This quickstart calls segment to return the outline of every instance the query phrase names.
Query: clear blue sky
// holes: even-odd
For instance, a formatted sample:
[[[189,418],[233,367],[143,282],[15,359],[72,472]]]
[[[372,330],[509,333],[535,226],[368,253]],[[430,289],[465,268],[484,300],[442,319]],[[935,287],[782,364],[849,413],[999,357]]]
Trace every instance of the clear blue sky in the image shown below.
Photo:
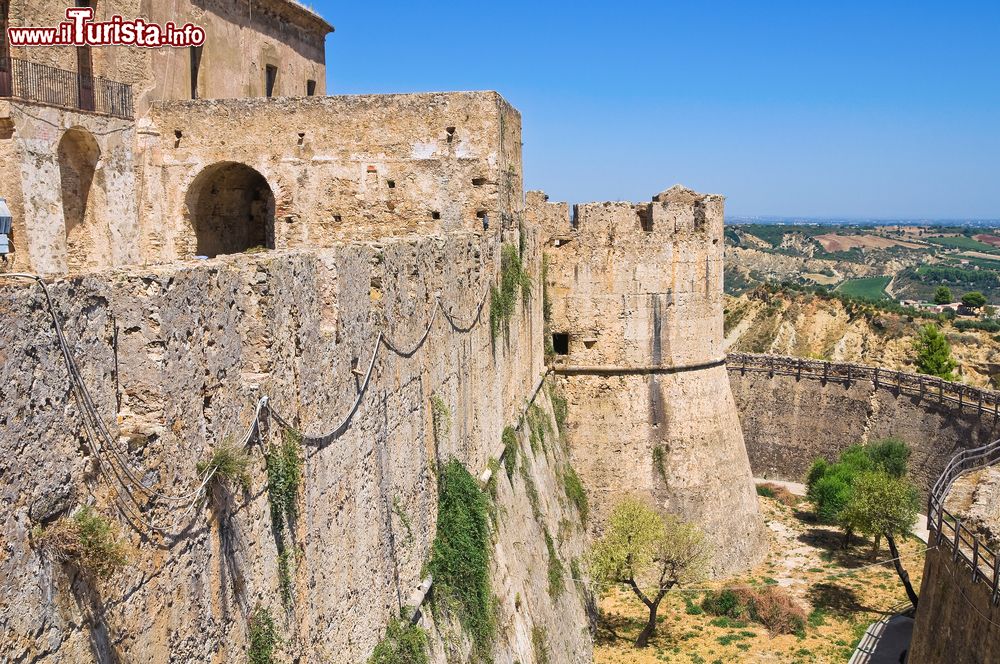
[[[496,89],[522,112],[526,187],[546,189],[554,200],[644,200],[675,182],[728,196],[727,212],[732,215],[958,218],[1000,217],[1000,1],[934,3],[869,0],[865,2],[534,2],[340,2],[314,0],[315,6],[337,29],[328,42],[329,87],[333,94]]]

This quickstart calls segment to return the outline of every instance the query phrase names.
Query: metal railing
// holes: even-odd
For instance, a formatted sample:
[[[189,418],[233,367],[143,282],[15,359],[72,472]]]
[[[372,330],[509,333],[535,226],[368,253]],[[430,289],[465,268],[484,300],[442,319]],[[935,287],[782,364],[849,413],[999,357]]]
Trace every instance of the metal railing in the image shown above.
[[[132,90],[130,85],[97,76],[89,76],[17,58],[2,58],[0,62],[0,97],[13,98],[69,109],[81,110],[130,120],[134,114]]]
[[[770,375],[785,375],[845,383],[856,381],[869,381],[876,387],[883,387],[932,399],[943,405],[973,410],[980,416],[990,416],[1000,421],[1000,393],[948,381],[936,377],[847,363],[836,363],[783,356],[734,353],[727,356],[727,367],[730,371],[751,372],[766,372]],[[980,447],[961,451],[950,460],[929,493],[928,500],[928,544],[949,552],[954,560],[967,567],[974,583],[981,582],[987,583],[994,605],[1000,605],[1000,554],[989,547],[978,534],[962,523],[961,519],[947,510],[945,504],[949,492],[957,479],[968,472],[1000,462],[1000,439]]]
[[[882,387],[897,390],[904,393],[932,399],[942,404],[976,412],[979,416],[988,415],[1000,421],[1000,392],[947,381],[937,377],[850,363],[838,363],[785,356],[732,353],[727,356],[727,367],[730,371],[751,372],[767,372],[771,375],[784,375],[844,383],[859,381],[871,382],[876,388]]]

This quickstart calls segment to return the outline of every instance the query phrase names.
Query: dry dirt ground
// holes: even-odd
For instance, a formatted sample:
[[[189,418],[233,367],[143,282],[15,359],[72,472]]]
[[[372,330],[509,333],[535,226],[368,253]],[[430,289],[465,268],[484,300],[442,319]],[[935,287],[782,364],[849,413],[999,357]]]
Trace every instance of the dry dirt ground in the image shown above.
[[[761,497],[761,506],[772,538],[769,557],[751,574],[724,582],[708,582],[689,592],[671,592],[661,606],[657,632],[648,648],[639,651],[631,645],[644,623],[645,609],[630,592],[615,591],[601,601],[602,620],[595,647],[596,664],[650,664],[664,662],[715,664],[737,662],[785,663],[846,662],[869,625],[905,602],[906,596],[891,564],[871,566],[871,541],[861,541],[846,551],[841,547],[842,535],[837,529],[813,523],[805,501],[791,507],[771,498]],[[717,588],[729,585],[758,585],[775,584],[785,588],[810,616],[804,637],[770,634],[764,626],[751,622],[731,624],[698,611],[704,588]],[[902,543],[900,554],[917,588],[922,574],[924,544],[913,537]],[[890,558],[884,544],[878,560]]]
[[[866,249],[882,249],[894,246],[899,246],[911,249],[921,249],[924,245],[869,234],[852,234],[846,235],[834,233],[815,236],[827,252],[845,251],[855,247]]]

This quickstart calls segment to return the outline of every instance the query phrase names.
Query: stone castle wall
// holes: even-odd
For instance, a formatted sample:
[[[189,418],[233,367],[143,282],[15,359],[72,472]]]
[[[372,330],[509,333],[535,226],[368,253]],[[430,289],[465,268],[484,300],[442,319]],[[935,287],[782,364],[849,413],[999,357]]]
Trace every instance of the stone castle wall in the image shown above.
[[[233,164],[260,178],[273,199],[271,239],[255,243],[284,249],[326,247],[343,240],[372,239],[458,230],[484,230],[481,215],[488,215],[490,232],[515,229],[523,207],[519,113],[494,92],[179,102],[160,104],[135,128],[131,122],[47,107],[0,101],[0,119],[8,118],[13,128],[9,139],[0,141],[0,150],[11,157],[0,166],[11,173],[0,194],[8,198],[15,220],[12,236],[14,250],[4,269],[49,274],[63,274],[123,265],[164,263],[198,254],[196,226],[198,192],[215,201],[220,180],[211,171]],[[73,130],[97,146],[90,186],[62,186],[65,138]],[[86,222],[71,232],[67,204],[86,207]],[[229,194],[240,198],[246,193],[237,186]]]
[[[1000,609],[994,604],[987,583],[972,583],[970,567],[953,560],[948,547],[927,550],[912,641],[908,657],[908,662],[932,664],[958,662],[973,664],[985,664],[1000,660]]]
[[[114,265],[132,264],[139,261],[135,167],[133,147],[135,134],[132,122],[43,106],[21,104],[15,101],[0,100],[0,119],[6,118],[11,128],[10,138],[0,140],[1,163],[0,196],[6,197],[15,218],[11,236],[14,251],[7,259],[6,271],[29,271],[42,274],[64,274],[71,265],[74,272]],[[70,198],[86,210],[83,224],[68,223],[66,204]],[[87,161],[93,167],[88,187],[72,174],[74,162]],[[96,154],[88,156],[78,144],[63,140],[72,129],[93,146]]]
[[[479,214],[489,214],[494,230],[521,210],[520,115],[497,94],[490,92],[352,96],[304,99],[201,101],[157,104],[148,123],[139,128],[142,162],[142,251],[145,261],[158,262],[193,256],[197,250],[190,193],[197,176],[214,164],[233,162],[249,166],[263,176],[275,197],[274,245],[278,248],[323,247],[341,239],[375,238],[461,229],[483,230]]]
[[[101,415],[118,437],[130,465],[155,488],[175,495],[194,488],[197,464],[224,440],[242,435],[259,395],[268,394],[276,411],[312,435],[326,432],[346,415],[364,384],[353,368],[365,371],[380,329],[403,355],[381,348],[357,412],[346,429],[320,446],[308,445],[299,517],[293,529],[297,552],[293,575],[294,608],[286,615],[279,601],[277,551],[271,531],[263,461],[255,448],[250,494],[234,499],[225,517],[218,503],[197,508],[177,542],[145,541],[132,531],[130,566],[107,581],[90,587],[68,567],[41,558],[32,531],[86,502],[113,516],[114,495],[96,467],[38,287],[7,288],[0,304],[11,341],[0,352],[0,473],[7,479],[0,515],[7,549],[0,561],[0,624],[5,632],[0,659],[62,661],[234,661],[246,656],[247,614],[260,603],[277,616],[288,657],[330,662],[363,662],[422,576],[436,522],[435,460],[457,457],[476,475],[499,453],[502,427],[516,423],[542,377],[540,297],[515,317],[509,340],[492,341],[486,310],[466,332],[499,268],[497,238],[457,232],[451,236],[340,245],[321,252],[277,252],[156,268],[100,272],[55,283],[50,287],[69,342]],[[556,449],[544,455],[526,453],[544,512],[533,520],[523,484],[501,476],[493,584],[501,601],[497,651],[531,662],[533,628],[544,630],[558,661],[587,661],[591,652],[582,595],[571,589],[554,600],[535,587],[548,560],[541,527],[552,532],[565,568],[582,550],[583,532],[559,485],[564,459]],[[452,415],[445,439],[432,436],[431,395],[439,396]],[[438,294],[453,315],[454,326],[441,314],[415,353]],[[539,243],[528,232],[526,260],[535,275],[540,268]],[[434,661],[441,661],[451,640],[434,632]],[[155,510],[164,526],[174,515]],[[549,411],[544,389],[535,401]]]
[[[190,22],[203,28],[207,32],[198,77],[198,97],[208,99],[220,99],[265,96],[265,67],[269,64],[278,68],[274,96],[306,96],[306,80],[316,81],[316,95],[324,94],[326,88],[325,37],[332,29],[322,18],[298,3],[285,0],[253,0],[249,3],[230,0],[184,0],[168,3],[155,0],[102,0],[96,3],[95,21],[108,21],[117,14],[128,20],[139,18],[160,25],[172,22],[180,26]],[[143,116],[153,102],[191,98],[191,53],[189,48],[137,48],[110,47],[92,49],[93,75],[132,85],[137,117]],[[11,3],[9,21],[11,27],[53,27],[66,20],[64,11],[75,4],[66,0],[34,0]],[[12,47],[11,56],[73,72],[79,71],[76,47]]]
[[[597,203],[577,206],[572,226],[566,204],[548,203],[541,193],[529,193],[527,215],[547,232],[547,285],[551,302],[550,333],[568,336],[568,352],[553,359],[570,404],[569,440],[573,462],[596,499],[596,529],[613,506],[615,497],[627,493],[647,494],[666,509],[703,526],[715,546],[714,572],[721,575],[750,567],[763,555],[766,543],[742,436],[722,361],[722,199],[674,187],[647,204]]]
[[[1000,431],[991,414],[981,417],[972,409],[939,404],[932,393],[925,396],[902,394],[887,385],[876,389],[871,380],[856,380],[849,384],[812,378],[802,378],[734,369],[728,371],[754,476],[802,482],[815,458],[835,459],[847,446],[898,436],[908,443],[913,451],[910,463],[911,474],[923,493],[935,482],[950,459],[961,449],[977,447],[1000,437]]]

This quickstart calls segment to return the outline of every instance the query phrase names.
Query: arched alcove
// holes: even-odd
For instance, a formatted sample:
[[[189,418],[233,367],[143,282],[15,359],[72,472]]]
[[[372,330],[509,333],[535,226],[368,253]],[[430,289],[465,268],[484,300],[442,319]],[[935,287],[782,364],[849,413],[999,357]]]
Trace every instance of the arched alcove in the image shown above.
[[[84,129],[76,127],[67,130],[61,139],[57,149],[63,217],[65,227],[67,255],[67,269],[72,272],[88,267],[100,267],[110,264],[107,227],[107,221],[94,212],[102,192],[99,164],[101,153],[98,143],[91,133]]]
[[[188,191],[187,206],[189,217],[196,239],[196,254],[209,257],[225,254],[239,253],[257,247],[274,248],[274,228],[275,200],[272,190],[264,176],[251,167],[235,162],[223,162],[207,167],[197,176]]]

